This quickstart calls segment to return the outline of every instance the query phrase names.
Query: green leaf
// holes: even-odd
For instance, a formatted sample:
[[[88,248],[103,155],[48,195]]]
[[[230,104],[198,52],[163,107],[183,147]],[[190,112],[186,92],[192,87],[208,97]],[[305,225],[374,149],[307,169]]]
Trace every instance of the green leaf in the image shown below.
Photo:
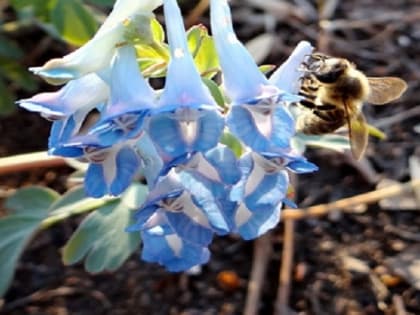
[[[151,22],[151,28],[154,40],[159,43],[163,43],[165,39],[165,34],[164,30],[162,26],[157,19],[152,19]]]
[[[214,43],[212,38],[208,34],[207,28],[202,25],[198,25],[190,28],[187,33],[188,47],[194,58],[195,63],[198,70],[202,75],[208,78],[212,78],[219,70],[219,62],[218,57]]]
[[[9,286],[14,274],[18,259],[25,246],[42,221],[48,214],[48,207],[58,198],[58,194],[50,189],[38,187],[31,187],[18,190],[14,195],[7,199],[5,206],[14,211],[9,215],[0,220],[0,297],[4,294]]]
[[[35,17],[43,21],[47,20],[49,15],[50,9],[54,4],[56,0],[10,0],[13,7],[17,12],[20,20],[28,20]]]
[[[16,108],[16,106],[13,101],[15,97],[14,96],[9,90],[1,78],[0,79],[0,116],[11,114]]]
[[[112,6],[114,4],[115,0],[89,0],[86,2],[88,2],[95,5],[106,7]]]
[[[23,57],[24,53],[23,52],[20,48],[15,42],[0,34],[0,56],[5,58],[17,60]]]
[[[0,61],[0,73],[6,78],[10,81],[19,86],[26,91],[30,92],[34,92],[38,88],[38,84],[34,76],[23,67],[19,63],[15,61],[3,61],[5,62]]]
[[[207,87],[218,105],[223,108],[226,108],[226,103],[224,99],[223,94],[216,83],[212,80],[205,77],[202,77],[202,80]]]
[[[265,65],[263,65],[259,66],[259,69],[262,73],[266,74],[274,70],[276,67],[275,65],[267,64]]]
[[[159,78],[165,76],[170,57],[169,50],[167,44],[155,42],[151,45],[136,45],[137,56],[139,56],[138,60],[142,72],[145,77]]]
[[[235,156],[239,158],[242,154],[243,152],[243,148],[241,144],[238,139],[228,132],[224,132],[221,138],[220,142],[226,145],[227,146],[234,152]]]
[[[121,202],[117,201],[113,201],[87,216],[74,233],[63,249],[63,262],[66,264],[73,264],[78,262],[85,258],[85,267],[88,272],[100,272],[106,270],[115,270],[120,266],[139,245],[140,238],[138,233],[129,233],[125,232],[125,228],[130,224],[131,214],[130,209]]]
[[[81,46],[91,38],[95,33],[98,27],[98,24],[90,11],[82,4],[80,0],[57,0],[57,2],[50,14],[51,21],[64,40],[74,45]]]

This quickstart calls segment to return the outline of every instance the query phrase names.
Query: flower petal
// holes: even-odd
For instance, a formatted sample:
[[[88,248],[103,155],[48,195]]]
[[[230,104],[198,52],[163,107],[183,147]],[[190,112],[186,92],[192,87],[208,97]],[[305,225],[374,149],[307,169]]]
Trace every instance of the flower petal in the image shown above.
[[[235,34],[233,29],[230,10],[226,0],[210,0],[211,27],[223,74],[224,81],[223,82],[227,93],[232,102],[237,103],[244,102],[254,98],[262,93],[262,86],[268,85],[268,81],[261,72],[250,54],[244,46],[240,43]]]
[[[301,41],[292,53],[288,58],[271,76],[269,80],[270,82],[282,90],[293,94],[297,94],[300,88],[300,79],[303,73],[300,69],[302,64],[312,52],[314,48],[312,47],[310,43],[305,41]]]
[[[41,93],[34,96],[32,98],[19,100],[17,103],[22,107],[30,111],[39,112],[46,118],[61,119],[70,115],[81,109],[90,109],[106,101],[109,95],[109,90],[108,85],[95,74],[89,74],[80,78],[67,83],[63,88],[55,92],[51,92]]]
[[[194,63],[193,59],[188,49],[182,16],[176,0],[164,0],[164,7],[165,19],[167,27],[169,45],[171,53],[171,59],[168,68],[164,90],[160,98],[160,102],[161,110],[173,110],[179,107],[185,107],[200,108],[207,107],[216,109],[217,106],[208,89],[203,83]]]

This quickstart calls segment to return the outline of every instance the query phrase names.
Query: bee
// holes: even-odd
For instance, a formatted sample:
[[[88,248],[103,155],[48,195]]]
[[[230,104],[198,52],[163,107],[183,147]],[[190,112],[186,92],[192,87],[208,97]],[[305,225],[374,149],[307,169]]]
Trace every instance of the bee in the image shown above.
[[[296,125],[298,131],[303,133],[316,135],[330,133],[347,124],[352,154],[354,158],[360,159],[365,151],[368,141],[368,126],[361,109],[364,102],[379,105],[385,104],[399,98],[407,88],[406,81],[396,77],[368,77],[356,68],[348,59],[332,57],[319,53],[313,53],[303,65],[304,74],[302,80],[302,85],[298,94],[304,98],[298,104],[303,108],[302,112],[298,117]]]

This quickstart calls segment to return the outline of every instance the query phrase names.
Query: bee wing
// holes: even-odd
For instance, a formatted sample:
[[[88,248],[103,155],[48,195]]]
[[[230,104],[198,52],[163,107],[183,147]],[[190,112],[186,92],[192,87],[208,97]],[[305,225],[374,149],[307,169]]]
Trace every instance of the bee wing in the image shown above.
[[[366,149],[368,142],[368,129],[366,121],[362,112],[359,112],[356,117],[352,118],[348,118],[349,135],[352,154],[355,159],[360,160],[364,153]]]
[[[405,81],[399,78],[395,77],[368,77],[368,80],[370,88],[370,93],[367,100],[370,103],[376,105],[380,105],[388,103],[394,100],[399,98],[405,91],[407,89],[407,85]]]

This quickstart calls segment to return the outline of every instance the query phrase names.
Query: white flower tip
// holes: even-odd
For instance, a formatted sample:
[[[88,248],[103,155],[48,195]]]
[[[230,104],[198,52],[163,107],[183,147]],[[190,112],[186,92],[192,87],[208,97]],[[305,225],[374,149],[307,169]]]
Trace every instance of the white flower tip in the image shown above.
[[[55,58],[47,62],[41,67],[30,67],[29,70],[35,74],[40,76],[50,84],[55,85],[60,85],[78,77],[76,71],[65,64],[64,60],[61,58]]]

